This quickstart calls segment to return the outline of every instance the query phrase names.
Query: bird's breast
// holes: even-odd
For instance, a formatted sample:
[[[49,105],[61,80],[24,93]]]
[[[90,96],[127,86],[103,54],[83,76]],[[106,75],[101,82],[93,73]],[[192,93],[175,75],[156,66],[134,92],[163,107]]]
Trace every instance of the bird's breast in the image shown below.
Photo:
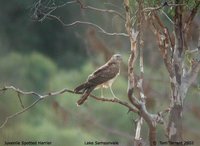
[[[117,77],[119,74],[119,72],[116,76],[108,81],[101,84],[97,86],[96,86],[95,90],[101,88],[107,88],[111,87],[114,81]]]

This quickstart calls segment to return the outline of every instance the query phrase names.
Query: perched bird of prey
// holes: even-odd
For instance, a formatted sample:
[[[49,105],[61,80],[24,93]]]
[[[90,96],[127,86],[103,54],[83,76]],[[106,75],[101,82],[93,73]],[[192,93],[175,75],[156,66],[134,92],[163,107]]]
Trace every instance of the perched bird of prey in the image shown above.
[[[120,63],[122,60],[121,55],[119,54],[114,54],[107,63],[100,67],[98,69],[88,76],[88,78],[86,82],[80,85],[74,89],[75,93],[81,92],[82,90],[83,94],[82,97],[77,101],[77,105],[79,105],[83,104],[88,97],[91,92],[95,89],[101,88],[110,88],[110,90],[113,96],[116,97],[113,92],[112,89],[112,84],[118,75],[119,75],[120,71]]]

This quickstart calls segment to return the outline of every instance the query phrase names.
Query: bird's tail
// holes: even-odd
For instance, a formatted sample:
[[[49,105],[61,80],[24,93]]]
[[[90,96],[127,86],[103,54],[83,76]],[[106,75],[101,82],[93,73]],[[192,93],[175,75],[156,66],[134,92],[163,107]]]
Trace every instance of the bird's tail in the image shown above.
[[[77,102],[77,104],[78,106],[83,104],[86,100],[94,88],[95,87],[90,87],[84,90],[87,90],[85,92],[82,96]]]
[[[74,92],[77,93],[81,91],[82,89],[83,91],[83,93],[86,89],[87,88],[89,87],[87,83],[84,83],[80,85],[74,89]]]

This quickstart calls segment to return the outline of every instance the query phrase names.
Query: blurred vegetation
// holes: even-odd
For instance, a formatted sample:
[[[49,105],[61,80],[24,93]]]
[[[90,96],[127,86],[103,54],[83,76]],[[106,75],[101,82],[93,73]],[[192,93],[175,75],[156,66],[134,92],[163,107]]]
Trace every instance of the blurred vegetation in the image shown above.
[[[75,27],[65,28],[57,21],[49,19],[41,22],[33,21],[31,18],[33,13],[32,8],[35,3],[34,0],[27,1],[23,0],[18,0],[6,1],[0,0],[0,86],[9,85],[13,85],[25,91],[36,91],[42,94],[59,90],[66,87],[72,89],[79,84],[84,81],[87,77],[96,67],[105,62],[103,59],[104,54],[100,50],[95,50],[90,43],[91,35],[87,33],[90,28],[86,26],[79,25]],[[53,146],[69,145],[70,146],[79,146],[84,145],[84,141],[118,141],[123,146],[131,146],[135,130],[134,120],[137,118],[137,114],[127,113],[127,109],[117,104],[98,102],[92,99],[88,100],[87,103],[80,107],[75,104],[79,96],[68,93],[64,94],[56,97],[51,97],[39,103],[33,108],[19,116],[10,120],[4,128],[0,129],[0,145],[4,145],[4,141],[36,141],[51,141]],[[147,30],[145,33],[145,69],[145,91],[148,96],[148,109],[152,112],[157,112],[169,106],[170,86],[167,73],[162,61],[151,32]],[[116,17],[106,13],[103,14],[96,12],[87,11],[81,12],[79,5],[72,4],[55,11],[55,14],[61,17],[66,24],[80,19],[95,22],[110,32],[116,31],[120,32],[124,32],[124,23]],[[188,140],[198,143],[200,136],[200,128],[199,124],[200,118],[200,98],[200,94],[198,85],[200,81],[200,76],[190,90],[185,101],[184,126],[184,137]],[[119,52],[123,54],[124,64],[127,64],[129,49],[129,41],[125,38],[103,36],[100,32],[92,35],[93,40],[108,49],[111,53],[115,52]],[[8,92],[0,93],[0,123],[2,123],[7,116],[22,109],[15,92]],[[127,100],[127,80],[126,76],[122,74],[113,85],[113,89],[115,93],[120,99]],[[123,8],[122,1],[118,0],[104,1],[86,1],[88,4],[102,8],[115,8],[109,3],[111,2],[122,9],[117,8],[118,11],[123,12]],[[37,98],[29,96],[21,96],[23,102],[25,106],[30,104]],[[161,125],[159,126],[158,133],[158,138],[164,141],[166,140],[165,133]],[[111,97],[109,90],[104,90],[105,97]],[[142,132],[145,137],[148,136],[145,127]],[[92,92],[96,95],[101,95],[99,90]],[[156,5],[158,1],[153,1],[152,6]],[[194,3],[191,1],[189,7],[193,7]],[[166,23],[170,25],[167,19],[163,18]],[[56,1],[56,2],[62,5],[63,1]],[[132,1],[133,8],[136,1]]]

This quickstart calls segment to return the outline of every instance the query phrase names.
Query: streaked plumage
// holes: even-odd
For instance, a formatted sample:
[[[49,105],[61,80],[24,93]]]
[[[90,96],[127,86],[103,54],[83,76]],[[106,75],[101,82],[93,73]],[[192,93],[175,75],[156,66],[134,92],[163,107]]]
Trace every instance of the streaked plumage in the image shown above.
[[[120,69],[121,56],[120,54],[116,54],[111,57],[111,58],[107,63],[100,67],[98,69],[88,76],[88,78],[86,82],[80,85],[73,90],[76,92],[76,93],[82,91],[83,91],[83,95],[82,96],[77,102],[78,105],[80,105],[84,103],[84,102],[92,91],[95,89],[102,88],[106,88],[111,87],[112,84],[116,77],[119,75]]]

